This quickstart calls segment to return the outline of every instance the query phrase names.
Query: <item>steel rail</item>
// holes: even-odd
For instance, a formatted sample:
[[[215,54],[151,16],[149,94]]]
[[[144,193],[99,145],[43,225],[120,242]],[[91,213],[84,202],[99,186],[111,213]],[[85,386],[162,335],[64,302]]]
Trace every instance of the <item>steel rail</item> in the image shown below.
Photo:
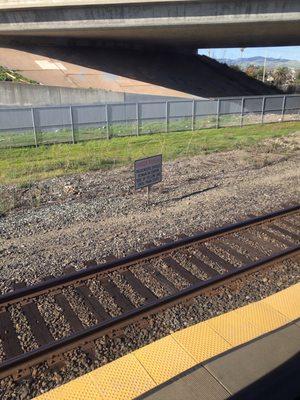
[[[120,267],[124,267],[135,264],[154,257],[160,254],[168,253],[173,250],[188,246],[196,242],[201,242],[205,240],[212,239],[227,234],[274,219],[278,217],[290,214],[299,211],[300,205],[297,205],[263,215],[264,216],[253,217],[241,222],[226,225],[216,229],[197,234],[149,249],[115,260],[101,264],[97,264],[85,269],[62,276],[53,278],[43,282],[10,292],[0,296],[0,310],[17,302],[41,295],[44,293],[50,293],[55,290],[62,288],[71,284],[76,284],[76,281],[81,282],[101,273],[108,272]]]
[[[299,255],[300,250],[300,246],[296,245],[282,251],[266,257],[237,269],[212,278],[206,281],[202,281],[176,293],[148,303],[133,310],[96,325],[47,345],[42,346],[37,349],[7,360],[0,364],[0,378],[6,377],[17,372],[26,371],[31,367],[41,362],[58,359],[66,352],[74,349],[87,346],[92,342],[106,333],[123,325],[127,325],[133,322],[137,319],[141,319],[158,311],[169,307],[175,303],[182,302],[185,298],[193,297],[212,287],[219,286],[226,281],[234,278],[238,278],[242,275],[273,264],[284,259]]]

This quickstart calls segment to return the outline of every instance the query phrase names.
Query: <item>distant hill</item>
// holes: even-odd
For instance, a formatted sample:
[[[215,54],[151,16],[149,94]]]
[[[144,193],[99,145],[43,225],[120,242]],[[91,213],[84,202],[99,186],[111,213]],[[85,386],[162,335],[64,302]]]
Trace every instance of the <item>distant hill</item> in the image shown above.
[[[258,56],[256,57],[243,58],[231,59],[218,59],[219,62],[228,64],[229,65],[238,65],[244,67],[250,65],[263,66],[264,62],[264,57]],[[267,69],[271,69],[284,66],[287,67],[295,69],[300,69],[300,61],[280,58],[273,58],[269,57],[271,58],[267,58]]]

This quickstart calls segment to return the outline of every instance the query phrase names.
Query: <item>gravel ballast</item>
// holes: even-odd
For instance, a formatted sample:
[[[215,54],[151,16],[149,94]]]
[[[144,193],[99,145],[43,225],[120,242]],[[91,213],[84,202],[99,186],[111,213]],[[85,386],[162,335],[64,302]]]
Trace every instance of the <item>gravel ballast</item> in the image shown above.
[[[249,215],[270,212],[289,204],[299,203],[299,133],[285,138],[269,140],[258,148],[201,156],[164,163],[164,181],[152,189],[150,205],[147,205],[145,192],[134,192],[132,169],[126,168],[96,172],[39,182],[27,188],[1,187],[0,194],[13,191],[23,198],[15,209],[0,219],[0,294],[12,290],[15,281],[30,284],[38,282],[48,275],[60,276],[67,267],[83,268],[85,262],[92,260],[103,262],[111,253],[119,257],[141,249],[149,242],[158,243],[159,238],[175,238],[181,234],[191,234],[241,220]],[[24,379],[17,383],[8,378],[0,381],[0,398],[4,400],[13,399],[29,399],[39,394],[163,336],[173,331],[260,299],[298,282],[300,277],[299,260],[287,260],[272,268],[215,290],[212,295],[199,296],[194,304],[176,306],[151,319],[149,328],[140,329],[136,324],[126,328],[126,338],[102,338],[97,341],[97,358],[92,362],[84,352],[77,350],[70,352],[66,366],[60,371],[51,371],[44,365],[34,368],[30,379]],[[49,324],[53,324],[53,335],[58,338],[67,334],[70,328],[55,310],[52,303],[43,302],[39,305],[44,314],[49,313]],[[35,348],[36,344],[27,328],[25,318],[15,306],[11,312],[23,338],[23,348]],[[119,309],[98,284],[89,281],[90,289],[100,299],[105,298],[107,311],[112,315],[119,315]],[[65,293],[69,300],[73,298],[84,325],[89,326],[95,322],[93,317],[83,304],[78,309],[77,294],[68,288]],[[143,300],[132,291],[116,272],[112,279],[137,306]],[[148,270],[132,268],[132,272],[151,286],[153,279]],[[185,287],[186,283],[157,263],[157,268],[166,274],[177,287]],[[40,194],[39,205],[33,206],[29,199],[38,189]],[[167,294],[165,289],[156,284],[157,295],[162,296]],[[223,252],[212,245],[208,246],[222,256]],[[192,273],[195,267],[187,263]],[[0,342],[0,360],[2,351]]]
[[[299,258],[281,262],[265,271],[257,272],[245,278],[240,279],[215,289],[211,293],[198,296],[192,304],[183,304],[177,305],[155,316],[147,318],[148,326],[141,328],[136,324],[129,325],[125,330],[125,337],[117,337],[113,338],[103,337],[96,341],[96,358],[93,362],[84,352],[77,350],[68,353],[65,366],[58,371],[49,369],[44,363],[34,368],[30,378],[15,382],[10,378],[0,380],[0,398],[4,400],[17,399],[27,400],[55,387],[71,380],[98,367],[116,359],[134,350],[150,343],[175,331],[248,304],[254,301],[258,301],[289,286],[298,282],[300,277],[299,268]]]

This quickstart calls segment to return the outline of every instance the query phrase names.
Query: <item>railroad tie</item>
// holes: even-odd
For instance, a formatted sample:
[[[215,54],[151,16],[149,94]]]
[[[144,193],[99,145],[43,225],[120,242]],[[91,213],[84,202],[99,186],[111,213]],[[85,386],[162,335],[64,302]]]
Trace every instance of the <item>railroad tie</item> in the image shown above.
[[[109,254],[109,255],[105,257],[106,264],[107,263],[112,262],[118,260],[118,257],[113,254]]]
[[[157,297],[153,294],[151,290],[141,283],[141,281],[137,279],[135,275],[129,270],[125,271],[123,271],[120,273],[125,279],[133,289],[135,291],[142,297],[147,301],[152,301],[157,299]]]
[[[106,312],[105,308],[102,306],[98,300],[91,291],[87,285],[83,284],[79,286],[74,288],[75,292],[83,299],[86,305],[97,320],[99,324],[100,323],[107,319],[111,318],[110,314]],[[65,270],[66,273],[72,273],[76,271],[74,267],[67,267]]]
[[[251,245],[237,237],[232,235],[231,235],[227,237],[229,244],[230,242],[234,244],[239,248],[243,249],[252,259],[256,259],[260,257],[260,258],[265,257],[265,253],[264,253],[258,249],[255,245]]]
[[[90,261],[86,261],[84,264],[85,268],[90,268],[94,267],[98,265],[96,261],[97,260],[88,260]]]
[[[287,247],[294,245],[294,243],[290,240],[277,233],[272,232],[267,230],[267,229],[260,226],[256,228],[259,232],[263,233],[268,236],[272,239],[276,240],[278,242]]]
[[[78,295],[82,297],[83,298],[85,303],[92,313],[96,318],[99,323],[111,318],[110,314],[108,313],[100,303],[98,299],[96,298],[88,287],[84,285],[83,285],[76,288],[75,289]]]
[[[177,238],[180,239],[187,239],[188,237],[188,235],[184,234],[181,234],[177,235]]]
[[[163,244],[169,244],[174,242],[175,241],[171,238],[162,238],[158,240]]]
[[[295,220],[293,221],[287,220],[285,219],[281,222],[286,225],[292,229],[300,230],[300,224],[298,224]]]
[[[37,342],[38,346],[42,346],[54,341],[54,339],[37,306],[32,300],[29,303],[21,306],[21,309],[27,320],[29,324],[31,330]],[[14,289],[22,289],[26,287],[26,282],[14,282]]]
[[[135,308],[134,306],[124,294],[123,296],[123,294],[115,283],[109,279],[101,279],[101,284],[105,289],[113,298],[115,302],[122,311],[125,312],[129,311]]]
[[[47,345],[55,340],[50,332],[48,327],[37,306],[35,303],[31,302],[21,307],[22,311],[27,319],[33,334],[39,346]]]
[[[207,258],[221,267],[227,272],[231,271],[235,269],[235,266],[212,251],[204,244],[201,244],[199,247],[200,252],[207,257]]]
[[[82,330],[84,327],[81,321],[78,317],[77,315],[70,305],[69,302],[64,294],[60,293],[54,295],[54,299],[55,301],[63,311],[65,319],[66,319],[70,326],[73,332],[77,332]],[[44,277],[43,280],[45,281],[50,280],[54,278],[54,276],[50,275],[51,276]]]
[[[246,234],[247,239],[249,239],[254,244],[259,243],[260,247],[262,248],[263,252],[256,248],[256,252],[260,257],[264,257],[262,256],[269,251],[272,253],[278,250],[278,245],[277,245],[273,242],[267,240],[267,239],[263,237],[259,237],[253,232],[249,232],[249,230]]]
[[[252,262],[251,258],[241,252],[230,246],[230,244],[222,242],[219,241],[219,242],[214,243],[215,246],[225,251],[229,254],[233,256],[236,260],[241,262],[242,263],[247,264]]]
[[[23,351],[14,325],[11,319],[11,316],[8,310],[0,313],[0,337],[6,357],[7,358],[12,358],[17,356],[23,353]]]
[[[297,241],[300,239],[300,236],[298,234],[294,233],[291,232],[279,226],[274,223],[273,223],[269,226],[273,229],[277,231],[283,235],[289,237],[296,242]]]
[[[152,249],[157,247],[157,246],[154,242],[151,242],[144,244],[143,248],[147,250]]]
[[[162,259],[162,261],[176,273],[181,276],[188,282],[191,284],[195,284],[195,283],[199,282],[199,279],[182,266],[182,265],[173,258],[169,256]]]
[[[190,261],[198,268],[200,272],[204,272],[208,277],[208,279],[210,279],[216,276],[220,275],[216,270],[211,267],[206,263],[197,257],[196,255],[192,254],[189,258]]]
[[[77,332],[82,330],[85,328],[84,327],[81,321],[70,305],[65,295],[61,294],[58,294],[54,296],[54,298],[56,302],[60,307],[63,311],[65,319],[67,320],[73,332]]]
[[[176,292],[177,290],[176,286],[171,282],[159,271],[155,268],[152,268],[148,263],[146,266],[145,264],[145,269],[171,294]]]

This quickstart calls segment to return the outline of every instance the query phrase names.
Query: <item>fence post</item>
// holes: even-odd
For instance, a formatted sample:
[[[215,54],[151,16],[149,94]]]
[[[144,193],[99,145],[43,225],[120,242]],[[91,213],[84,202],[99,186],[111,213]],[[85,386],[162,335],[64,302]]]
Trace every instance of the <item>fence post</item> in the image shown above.
[[[38,147],[37,134],[36,129],[35,118],[34,113],[34,109],[32,106],[31,110],[31,114],[32,120],[33,130],[35,143],[35,147]]]
[[[217,106],[216,121],[216,128],[219,128],[219,120],[220,104],[220,99],[218,99],[217,102]]]
[[[264,97],[263,96],[262,105],[261,118],[261,122],[263,125],[264,121],[264,117],[265,107],[265,102],[266,98]]]
[[[72,106],[69,107],[70,115],[71,129],[72,139],[72,143],[75,144],[75,136],[74,131],[73,116],[73,111]]]
[[[240,123],[240,127],[243,127],[243,123],[244,107],[244,100],[245,100],[243,96],[241,103],[241,110]]]
[[[139,136],[140,130],[140,125],[139,110],[139,104],[137,101],[136,106],[136,123],[137,125],[136,130],[137,136]]]
[[[169,132],[169,104],[167,100],[166,103],[166,132]]]
[[[195,101],[193,98],[192,105],[192,131],[196,130],[195,129]]]
[[[107,139],[110,139],[110,130],[109,119],[109,115],[108,104],[106,103],[105,111],[106,113],[106,127],[107,135]]]
[[[286,96],[284,94],[282,105],[281,120],[281,122],[283,122],[285,113],[286,100]]]

